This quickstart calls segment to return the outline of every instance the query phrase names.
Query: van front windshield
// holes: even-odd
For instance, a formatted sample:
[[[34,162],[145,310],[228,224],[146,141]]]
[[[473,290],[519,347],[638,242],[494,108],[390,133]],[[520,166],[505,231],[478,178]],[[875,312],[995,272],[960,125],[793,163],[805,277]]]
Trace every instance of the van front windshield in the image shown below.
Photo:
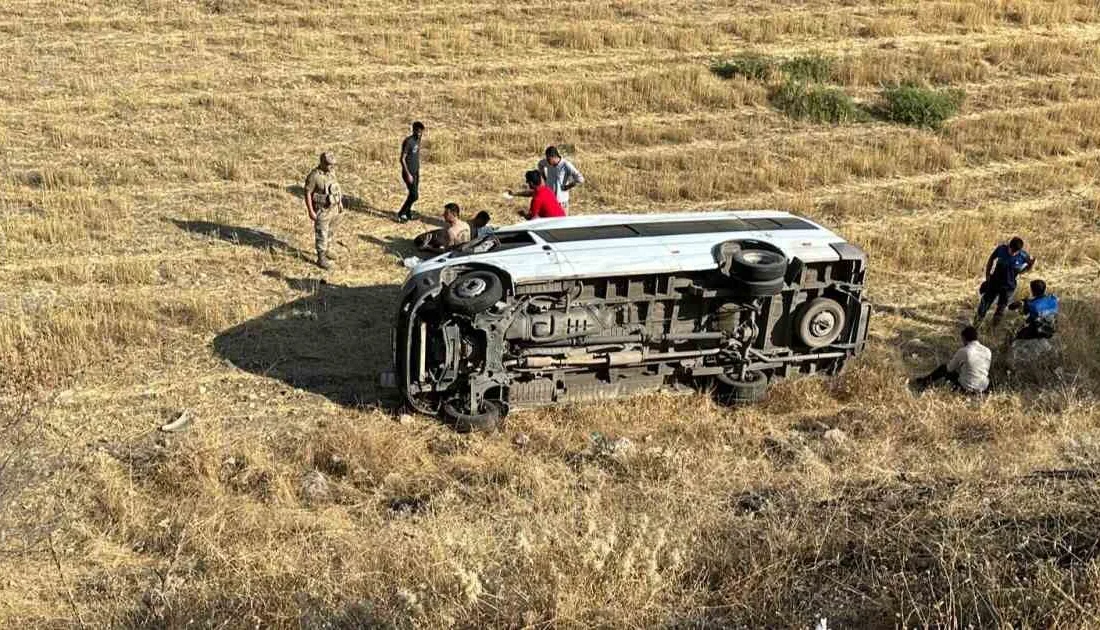
[[[502,231],[487,234],[472,240],[458,247],[456,253],[462,255],[478,254],[493,251],[499,251],[534,245],[534,239],[528,231]]]
[[[456,250],[464,253],[482,253],[490,251],[500,244],[498,240],[493,234],[487,234],[460,245]]]

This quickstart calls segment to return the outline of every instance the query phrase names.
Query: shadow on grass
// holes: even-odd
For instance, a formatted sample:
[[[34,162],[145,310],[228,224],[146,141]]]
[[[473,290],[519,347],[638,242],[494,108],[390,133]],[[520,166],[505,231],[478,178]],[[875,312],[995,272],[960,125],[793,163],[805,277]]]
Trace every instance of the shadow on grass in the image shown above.
[[[411,238],[405,238],[392,236],[388,235],[383,237],[379,237],[371,235],[360,235],[359,238],[363,241],[373,246],[380,248],[388,254],[394,256],[400,261],[411,256],[418,256],[425,259],[433,256],[433,254],[421,252],[417,247]]]
[[[364,198],[354,195],[345,193],[342,197],[342,204],[344,209],[388,220],[393,222],[397,222],[396,215],[396,210],[391,212],[379,208]],[[283,187],[284,191],[303,201],[305,197],[305,191],[304,186],[296,184]],[[280,188],[275,184],[267,184],[272,188]],[[426,222],[435,224],[437,220],[427,220]],[[442,225],[442,220],[437,222]]]
[[[929,313],[926,308],[919,306],[912,307],[883,304],[875,304],[876,312],[892,314],[909,320],[935,326],[941,326],[947,329],[964,326],[970,321],[964,312],[960,311],[960,315],[953,317]]]
[[[398,285],[379,285],[352,287],[324,283],[307,279],[283,278],[293,289],[314,291],[311,295],[300,298],[222,332],[213,340],[213,349],[217,354],[242,370],[282,381],[294,387],[322,395],[342,405],[360,406],[378,403],[388,406],[395,400],[388,392],[377,387],[379,374],[389,368],[391,350],[390,333],[400,289]]]
[[[199,234],[238,245],[243,245],[270,252],[282,252],[306,261],[312,261],[312,257],[306,252],[267,232],[253,228],[229,225],[208,221],[196,220],[170,219],[168,220],[182,230],[195,234]]]

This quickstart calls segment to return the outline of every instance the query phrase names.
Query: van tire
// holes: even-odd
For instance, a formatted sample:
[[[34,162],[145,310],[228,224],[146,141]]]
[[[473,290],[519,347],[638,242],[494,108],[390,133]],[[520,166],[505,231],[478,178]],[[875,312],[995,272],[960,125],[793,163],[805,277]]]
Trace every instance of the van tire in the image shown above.
[[[745,379],[735,378],[725,374],[717,375],[716,380],[716,394],[719,401],[725,404],[735,405],[752,404],[765,399],[769,383],[767,376],[763,372],[754,371],[746,373]]]
[[[443,405],[442,412],[444,418],[454,426],[459,433],[482,432],[495,432],[502,426],[503,418],[503,409],[497,402],[486,400],[482,402],[482,412],[475,414],[471,414],[460,411],[460,400],[452,399]]]
[[[753,281],[743,280],[738,277],[733,277],[729,279],[730,286],[736,294],[748,297],[768,297],[780,294],[785,286],[785,279],[781,276],[772,280],[764,281]]]
[[[489,271],[471,271],[461,275],[448,285],[444,293],[444,300],[452,309],[460,313],[471,316],[486,310],[501,300],[503,296],[503,285],[499,276]]]
[[[769,249],[747,247],[743,246],[732,253],[730,261],[730,276],[746,281],[755,282],[770,282],[785,276],[788,264],[786,257],[781,254]]]

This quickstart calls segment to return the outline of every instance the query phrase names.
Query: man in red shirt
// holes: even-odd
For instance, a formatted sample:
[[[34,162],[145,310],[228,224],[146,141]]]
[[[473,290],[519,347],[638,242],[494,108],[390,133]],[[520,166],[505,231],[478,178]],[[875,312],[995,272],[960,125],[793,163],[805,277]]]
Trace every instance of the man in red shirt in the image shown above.
[[[520,210],[519,214],[527,219],[562,217],[566,217],[566,212],[559,203],[553,190],[543,183],[542,176],[536,169],[525,172],[525,179],[530,191],[531,201],[529,209],[526,213]]]

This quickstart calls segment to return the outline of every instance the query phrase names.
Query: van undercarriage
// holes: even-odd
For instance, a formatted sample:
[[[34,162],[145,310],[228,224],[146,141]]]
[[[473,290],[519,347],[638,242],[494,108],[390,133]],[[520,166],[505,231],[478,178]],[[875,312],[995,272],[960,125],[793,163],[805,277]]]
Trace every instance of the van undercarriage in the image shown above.
[[[738,401],[760,399],[769,382],[798,375],[838,372],[865,344],[870,306],[862,297],[866,260],[862,251],[852,245],[836,244],[839,260],[807,264],[783,259],[779,277],[756,276],[745,281],[745,270],[720,264],[717,270],[555,280],[511,286],[490,268],[452,267],[429,278],[418,278],[405,291],[395,332],[396,377],[408,406],[425,413],[438,413],[475,425],[487,415],[498,416],[512,408],[615,398],[655,390],[688,390],[712,383]]]

